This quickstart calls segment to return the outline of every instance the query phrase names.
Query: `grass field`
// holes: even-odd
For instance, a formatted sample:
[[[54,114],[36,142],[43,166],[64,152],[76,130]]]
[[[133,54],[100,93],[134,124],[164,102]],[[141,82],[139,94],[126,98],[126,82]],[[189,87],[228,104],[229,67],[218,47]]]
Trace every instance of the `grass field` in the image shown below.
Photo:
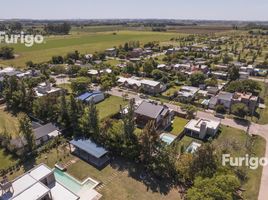
[[[125,105],[129,102],[125,101],[123,100],[125,99],[115,96],[110,96],[103,101],[97,104],[97,108],[99,112],[100,121],[101,120],[105,118],[114,114],[118,113],[120,109],[120,105],[124,106]]]
[[[188,122],[189,121],[185,119],[180,117],[175,117],[173,121],[173,123],[171,129],[171,133],[175,135],[179,135],[184,129],[184,127]]]
[[[14,165],[16,162],[14,158],[12,158],[12,156],[6,152],[5,151],[4,149],[0,148],[0,170],[2,170]]]
[[[7,112],[2,109],[0,109],[0,134],[4,131],[5,131],[11,135],[12,136],[16,136],[18,132],[18,121],[16,117],[11,115],[11,114]]]
[[[31,47],[25,47],[24,44],[9,45],[15,48],[15,54],[19,55],[14,59],[8,60],[4,60],[0,61],[1,64],[6,65],[13,65],[17,67],[24,67],[26,62],[30,60],[34,62],[41,62],[50,60],[52,56],[57,55],[65,55],[69,52],[76,50],[82,53],[93,53],[97,51],[101,51],[107,48],[119,45],[129,41],[140,41],[142,44],[151,41],[167,41],[173,37],[178,36],[178,33],[161,33],[157,32],[137,31],[118,31],[115,36],[112,32],[88,33],[89,32],[81,33],[77,33],[71,34],[67,36],[55,36],[45,37],[45,43],[39,45],[35,45]]]
[[[231,155],[234,156],[245,156],[246,153],[245,148],[247,137],[246,133],[244,131],[225,126],[221,126],[221,132],[218,138],[213,141],[215,142],[213,142],[217,148],[218,149],[223,148],[227,148],[231,151]],[[248,179],[242,186],[242,188],[246,190],[243,194],[243,195],[245,199],[253,200],[257,200],[260,184],[262,171],[262,167],[260,167],[256,170],[246,169],[247,173]],[[252,148],[254,152],[254,156],[261,157],[265,156],[265,149],[266,143],[264,139],[258,136],[257,136]]]
[[[253,121],[258,123],[261,124],[268,124],[268,91],[267,86],[268,88],[268,83],[266,83],[260,82],[260,84],[262,88],[262,90],[260,96],[264,101],[264,102],[266,106],[266,108],[264,109],[257,109],[257,113],[258,112],[260,116],[259,115],[259,119],[254,118]]]

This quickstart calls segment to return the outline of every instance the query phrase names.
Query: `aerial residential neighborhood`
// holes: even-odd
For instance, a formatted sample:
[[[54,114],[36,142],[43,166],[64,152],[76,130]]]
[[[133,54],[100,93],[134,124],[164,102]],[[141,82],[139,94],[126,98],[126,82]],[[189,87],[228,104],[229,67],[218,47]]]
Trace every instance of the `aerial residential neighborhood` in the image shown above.
[[[75,2],[51,1],[38,2],[31,0],[25,3],[29,8],[28,12],[23,11],[23,3],[17,0],[1,3],[0,22],[0,200],[148,200],[268,200],[268,27],[267,2],[239,1],[229,2],[206,0],[198,2],[193,0],[164,2],[152,1],[116,1],[112,2],[79,0]]]

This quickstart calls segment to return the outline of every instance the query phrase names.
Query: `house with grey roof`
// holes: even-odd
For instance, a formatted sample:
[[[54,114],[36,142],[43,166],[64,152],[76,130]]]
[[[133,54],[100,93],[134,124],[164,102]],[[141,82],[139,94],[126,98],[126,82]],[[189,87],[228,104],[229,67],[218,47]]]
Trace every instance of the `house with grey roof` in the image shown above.
[[[225,108],[229,110],[231,107],[233,99],[234,94],[232,93],[220,91],[218,95],[211,98],[209,102],[209,108],[214,109],[216,105],[220,104],[224,106]]]
[[[57,127],[51,123],[48,123],[33,130],[35,138],[35,142],[37,146],[38,146],[46,142],[50,139],[54,137],[56,137],[61,134],[61,133]]]
[[[164,129],[171,125],[171,122],[173,114],[172,110],[170,110],[167,106],[158,104],[157,103],[149,102],[144,100],[137,108],[135,111],[136,122],[139,127],[143,127],[150,121],[154,121],[157,129]]]

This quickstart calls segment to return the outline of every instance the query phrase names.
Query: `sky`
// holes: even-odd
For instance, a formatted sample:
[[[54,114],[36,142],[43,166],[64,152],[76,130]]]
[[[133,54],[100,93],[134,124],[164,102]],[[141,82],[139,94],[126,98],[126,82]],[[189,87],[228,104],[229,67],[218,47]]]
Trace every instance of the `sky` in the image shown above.
[[[120,18],[137,19],[154,18],[163,19],[196,19],[219,20],[249,20],[253,21],[255,20],[268,21],[268,0],[41,0],[0,0],[0,19],[12,19],[16,18],[31,19],[111,19],[109,18],[116,19]]]

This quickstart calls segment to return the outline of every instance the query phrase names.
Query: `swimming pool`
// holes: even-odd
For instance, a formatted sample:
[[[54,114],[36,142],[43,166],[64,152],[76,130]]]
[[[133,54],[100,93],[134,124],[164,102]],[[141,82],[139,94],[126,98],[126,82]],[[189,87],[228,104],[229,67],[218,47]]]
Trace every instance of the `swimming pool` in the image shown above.
[[[177,137],[171,134],[166,133],[162,133],[160,136],[160,139],[166,143],[169,144],[171,144],[176,138]]]
[[[60,183],[70,190],[76,194],[78,194],[81,190],[88,189],[93,189],[99,183],[89,178],[87,179],[82,183],[67,173],[60,170],[56,168],[54,170],[54,174],[56,181]]]

